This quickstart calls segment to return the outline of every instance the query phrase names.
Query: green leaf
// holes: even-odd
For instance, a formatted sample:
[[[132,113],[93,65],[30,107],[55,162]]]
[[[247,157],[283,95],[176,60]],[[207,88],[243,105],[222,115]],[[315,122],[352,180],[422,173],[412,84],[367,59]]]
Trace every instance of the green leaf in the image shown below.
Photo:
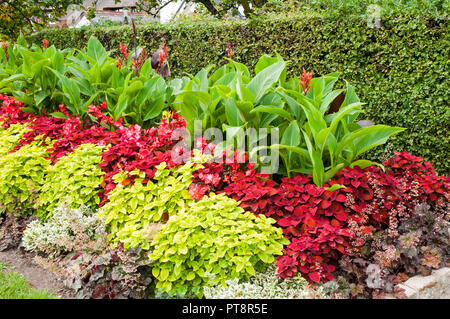
[[[101,43],[96,37],[92,36],[91,36],[88,42],[87,49],[87,54],[91,59],[91,63],[94,64],[102,65],[108,54],[105,49]]]
[[[281,142],[282,145],[292,146],[296,146],[300,144],[300,130],[298,126],[297,121],[293,120],[295,121],[291,121],[288,127],[285,131],[282,137]]]
[[[262,105],[255,108],[249,113],[254,114],[262,112],[271,114],[275,114],[279,115],[283,117],[289,121],[292,121],[293,119],[292,115],[288,112],[280,108],[278,108],[270,106],[266,106]]]
[[[236,104],[233,99],[228,99],[225,104],[225,112],[227,120],[230,126],[241,126],[245,123],[244,122],[240,114],[240,112]]]
[[[286,63],[281,61],[271,65],[258,73],[250,82],[246,87],[252,92],[255,97],[255,103],[258,103],[259,101],[270,87],[279,80],[280,76],[284,69],[286,64]]]

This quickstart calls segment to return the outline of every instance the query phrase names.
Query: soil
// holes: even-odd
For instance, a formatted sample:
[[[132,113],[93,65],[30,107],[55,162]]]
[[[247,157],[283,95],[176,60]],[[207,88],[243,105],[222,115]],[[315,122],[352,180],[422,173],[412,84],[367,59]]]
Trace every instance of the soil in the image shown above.
[[[0,261],[9,266],[8,269],[22,274],[28,281],[32,288],[40,289],[44,289],[58,296],[62,299],[75,299],[74,294],[64,286],[62,279],[60,278],[54,273],[38,265],[32,256],[23,254],[19,249],[10,249],[6,251],[0,251]]]

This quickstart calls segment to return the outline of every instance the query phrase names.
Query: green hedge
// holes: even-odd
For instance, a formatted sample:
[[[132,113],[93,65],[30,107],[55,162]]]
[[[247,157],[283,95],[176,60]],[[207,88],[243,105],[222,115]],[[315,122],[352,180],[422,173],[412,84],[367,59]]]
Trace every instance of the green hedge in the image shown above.
[[[370,155],[374,159],[382,158],[386,150],[408,151],[433,162],[440,173],[448,175],[450,170],[448,126],[449,120],[449,69],[448,58],[450,54],[448,19],[407,16],[383,16],[381,29],[370,28],[363,16],[342,16],[336,12],[323,15],[311,12],[287,16],[265,17],[240,22],[207,20],[201,21],[184,21],[163,25],[155,23],[138,27],[138,42],[152,52],[159,48],[162,39],[167,39],[172,75],[177,76],[185,72],[194,73],[209,64],[223,64],[228,41],[233,45],[234,59],[249,66],[253,66],[261,55],[278,53],[289,62],[289,73],[299,75],[302,68],[313,71],[316,76],[339,70],[344,78],[354,85],[360,98],[367,103],[365,117],[378,123],[407,127],[407,131],[392,138],[385,148],[380,147]],[[67,29],[48,29],[32,36],[33,42],[40,43],[45,38],[58,47],[83,47],[91,35],[95,35],[110,50],[118,51],[120,41],[127,43],[132,48],[132,28],[128,26],[105,28]]]

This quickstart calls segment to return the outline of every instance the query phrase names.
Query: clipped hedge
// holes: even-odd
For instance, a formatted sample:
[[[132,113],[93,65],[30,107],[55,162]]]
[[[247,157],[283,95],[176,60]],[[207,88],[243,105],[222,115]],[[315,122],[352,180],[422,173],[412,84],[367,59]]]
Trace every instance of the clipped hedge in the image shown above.
[[[173,77],[181,75],[185,72],[195,73],[209,64],[223,64],[228,41],[233,47],[234,59],[252,67],[261,55],[278,53],[289,62],[289,73],[299,75],[301,68],[313,71],[316,76],[336,71],[342,72],[342,77],[354,85],[361,100],[367,102],[365,117],[381,124],[406,127],[407,131],[392,138],[385,148],[380,147],[371,153],[372,160],[384,156],[385,150],[408,151],[433,162],[440,173],[448,175],[450,171],[449,142],[446,125],[449,121],[448,101],[449,97],[449,66],[447,62],[450,55],[449,24],[447,19],[407,16],[383,16],[380,29],[368,27],[365,16],[344,16],[337,11],[325,15],[309,12],[287,16],[263,17],[246,21],[183,21],[166,25],[154,23],[138,27],[138,42],[152,52],[159,48],[162,39],[166,39],[169,47],[169,60]],[[69,29],[48,29],[32,36],[32,41],[39,44],[45,38],[60,48],[84,46],[90,36],[95,35],[109,49],[119,53],[119,42],[128,43],[132,49],[132,28],[128,26],[105,28]]]

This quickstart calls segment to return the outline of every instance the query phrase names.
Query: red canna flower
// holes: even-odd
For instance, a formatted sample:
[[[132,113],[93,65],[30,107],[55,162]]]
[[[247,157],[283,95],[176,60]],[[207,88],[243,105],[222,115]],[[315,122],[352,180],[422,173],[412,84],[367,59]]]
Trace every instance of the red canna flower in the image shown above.
[[[300,77],[300,85],[303,89],[304,94],[306,94],[311,86],[310,83],[310,82],[312,78],[312,72],[306,72],[305,68],[304,70],[303,68],[303,73]]]
[[[122,44],[120,41],[119,45],[120,47],[120,51],[125,60],[129,60],[128,59],[129,54],[127,48],[127,44]]]
[[[116,61],[116,65],[119,70],[122,68],[122,62],[121,58],[118,58]]]
[[[226,44],[228,45],[227,53],[228,57],[229,58],[231,59],[233,55],[233,51],[232,48],[231,43]]]
[[[48,41],[49,40],[45,39],[43,40],[42,41],[43,47],[44,49],[48,49]]]
[[[159,66],[157,69],[158,74],[160,69],[161,71],[168,57],[168,47],[166,46],[166,42],[164,39],[162,43],[162,48],[159,54],[158,61]]]
[[[4,42],[0,44],[2,45],[5,55],[7,63],[8,61],[9,63],[9,55],[8,50],[9,44],[8,42]]]

